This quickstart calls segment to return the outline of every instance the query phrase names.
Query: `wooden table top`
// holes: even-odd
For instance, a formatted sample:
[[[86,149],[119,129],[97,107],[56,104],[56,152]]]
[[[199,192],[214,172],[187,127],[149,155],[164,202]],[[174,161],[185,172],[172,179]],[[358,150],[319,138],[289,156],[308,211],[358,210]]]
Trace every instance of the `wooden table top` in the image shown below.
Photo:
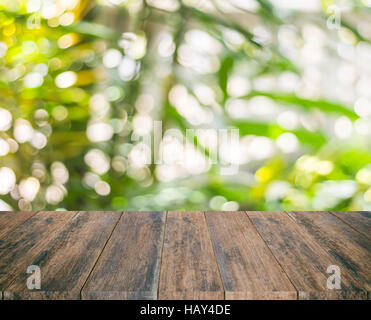
[[[371,212],[92,212],[0,212],[0,289],[1,299],[209,299],[370,299],[371,285]],[[36,274],[27,273],[27,268],[32,265],[40,268],[41,289],[29,289],[27,283],[30,277]],[[335,274],[333,270],[340,271],[340,289],[333,288]]]

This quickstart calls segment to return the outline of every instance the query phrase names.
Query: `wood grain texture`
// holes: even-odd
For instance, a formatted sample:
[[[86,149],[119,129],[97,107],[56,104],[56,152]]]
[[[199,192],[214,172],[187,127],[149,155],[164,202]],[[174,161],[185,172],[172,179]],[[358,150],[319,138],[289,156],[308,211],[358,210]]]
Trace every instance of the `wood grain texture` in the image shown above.
[[[289,212],[288,214],[327,251],[330,255],[334,257],[341,268],[346,270],[363,285],[369,293],[371,290],[371,241],[347,225],[341,220],[334,215],[327,212]]]
[[[367,292],[343,269],[341,269],[341,290],[332,290],[327,288],[327,280],[330,275],[326,273],[328,267],[332,265],[337,265],[337,261],[331,256],[308,234],[283,212],[247,212],[250,218],[291,281],[299,292],[299,299],[367,299]]]
[[[121,215],[119,212],[79,212],[76,216],[72,218],[64,228],[33,261],[32,264],[40,267],[41,273],[41,290],[29,290],[26,285],[29,274],[22,273],[11,286],[4,291],[4,299],[60,299],[80,299],[80,292],[86,280],[110,236],[115,226]]]
[[[205,214],[220,271],[224,286],[226,299],[297,299],[297,292],[283,271],[247,216],[245,212],[207,212]]]
[[[370,299],[371,242],[370,235],[370,212],[207,212],[170,213],[158,212],[38,212],[0,212],[0,299],[214,299],[352,299]],[[29,265],[38,265],[41,269],[41,290],[26,290],[27,277],[26,270]],[[331,275],[326,272],[329,265],[338,265],[341,270],[341,290],[327,290],[327,280]]]
[[[213,250],[211,241],[203,212],[169,212],[167,218],[160,279],[159,299],[187,299],[206,299],[211,300],[224,299],[224,292],[215,256]]]
[[[33,216],[18,228],[0,241],[0,290],[3,292],[20,273],[25,272],[28,266],[31,265],[33,260],[41,251],[58,233],[65,225],[77,212],[40,212]]]
[[[354,212],[332,212],[332,213],[355,229],[362,234],[370,239],[371,239],[371,212],[369,211],[356,211],[358,212],[352,211]]]
[[[95,267],[82,291],[82,299],[121,299],[125,300],[144,299],[157,299],[157,293],[165,220],[166,214],[163,212],[126,212],[119,221],[112,235]]]
[[[11,232],[21,225],[27,220],[36,214],[36,212],[0,212],[0,239],[4,238]]]

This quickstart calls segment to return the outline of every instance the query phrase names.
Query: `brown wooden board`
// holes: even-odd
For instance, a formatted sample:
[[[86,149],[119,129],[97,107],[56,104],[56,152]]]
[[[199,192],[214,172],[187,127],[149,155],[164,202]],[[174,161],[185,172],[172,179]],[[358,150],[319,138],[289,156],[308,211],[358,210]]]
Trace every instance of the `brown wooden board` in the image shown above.
[[[306,231],[331,255],[335,258],[341,269],[345,269],[362,284],[367,291],[371,292],[371,240],[370,240],[352,228],[334,215],[327,212],[289,212],[288,214]]]
[[[267,246],[247,216],[245,212],[206,212],[206,218],[225,290],[225,299],[297,299],[297,292],[277,262]]]
[[[157,294],[158,282],[165,221],[166,214],[163,212],[125,212],[120,220],[95,267],[82,291],[82,299],[123,299],[127,300],[142,299],[157,299]]]
[[[0,212],[0,239],[4,238],[11,232],[21,225],[27,220],[37,213],[35,212]]]
[[[329,266],[337,265],[337,261],[331,256],[307,233],[294,222],[286,213],[280,212],[248,212],[248,215],[291,281],[299,292],[298,299],[367,299],[367,292],[350,276],[346,270],[341,269],[341,290],[327,289],[327,280],[333,274],[327,274],[327,270]]]
[[[77,212],[40,212],[29,219],[6,237],[0,240],[0,289],[2,293],[19,274],[26,271],[28,266],[31,265],[33,260],[41,251],[58,233],[65,225]]]
[[[369,211],[360,211],[356,212],[355,211],[351,212],[331,212],[346,223],[348,224],[362,234],[370,239],[371,239],[371,212]]]
[[[278,299],[366,299],[368,290],[370,299],[371,242],[370,233],[370,212],[207,212],[169,213],[167,220],[165,212],[79,212],[0,212],[0,299],[140,299]],[[29,275],[26,271],[29,265],[38,265],[41,269],[41,290],[29,290],[26,285]],[[326,273],[328,266],[340,266],[342,290],[331,290],[327,288],[327,280],[332,274]]]
[[[110,236],[115,226],[121,215],[121,212],[79,212],[49,244],[33,261],[32,264],[39,267],[41,272],[41,289],[29,290],[27,287],[27,279],[30,275],[24,272],[13,282],[11,286],[4,291],[4,299],[80,299],[80,292],[86,280]]]
[[[168,212],[167,219],[161,269],[159,293],[159,299],[203,299],[212,300],[224,298],[224,292],[210,238],[205,220],[204,212]]]

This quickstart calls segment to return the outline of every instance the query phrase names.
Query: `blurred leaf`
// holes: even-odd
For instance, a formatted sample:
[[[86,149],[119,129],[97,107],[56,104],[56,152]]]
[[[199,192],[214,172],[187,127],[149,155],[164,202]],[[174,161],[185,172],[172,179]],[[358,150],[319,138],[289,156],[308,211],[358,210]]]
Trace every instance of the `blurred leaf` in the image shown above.
[[[109,28],[103,25],[86,21],[79,21],[79,22],[70,26],[61,27],[70,32],[76,32],[80,34],[88,36],[92,38],[100,38],[108,40],[117,40],[119,39],[121,35],[115,32]]]
[[[281,127],[274,123],[251,122],[245,121],[235,121],[230,123],[239,129],[241,136],[248,135],[266,136],[270,138],[275,139],[281,134],[285,132],[290,132],[294,134],[298,139],[302,143],[313,147],[318,148],[325,144],[327,140],[321,133],[317,132],[310,132],[302,129],[292,130],[288,130]]]
[[[232,70],[234,65],[234,61],[231,57],[227,56],[223,59],[220,68],[218,72],[219,78],[219,86],[221,89],[223,93],[223,104],[224,104],[228,97],[227,88],[228,79],[231,71]]]
[[[359,118],[357,114],[349,108],[341,104],[327,101],[323,99],[313,100],[301,98],[291,94],[282,94],[274,93],[260,92],[254,91],[244,98],[249,98],[257,96],[264,96],[270,98],[275,101],[283,103],[289,105],[300,107],[305,110],[316,109],[320,110],[326,113],[336,113],[344,115],[348,117],[352,120],[355,120]]]

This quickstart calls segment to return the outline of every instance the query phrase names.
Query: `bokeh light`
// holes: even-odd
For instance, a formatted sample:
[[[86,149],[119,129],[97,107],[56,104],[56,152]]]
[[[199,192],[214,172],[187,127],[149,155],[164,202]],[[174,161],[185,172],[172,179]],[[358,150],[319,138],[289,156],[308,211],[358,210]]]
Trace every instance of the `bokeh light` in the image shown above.
[[[0,210],[224,210],[371,210],[371,43],[369,1],[235,0],[228,1],[196,0],[101,0],[93,1],[71,0],[6,0],[0,2]],[[238,129],[237,145],[220,138],[220,131]],[[332,25],[330,4],[341,10],[341,20]],[[237,173],[226,175],[222,169],[229,165],[238,165]]]

